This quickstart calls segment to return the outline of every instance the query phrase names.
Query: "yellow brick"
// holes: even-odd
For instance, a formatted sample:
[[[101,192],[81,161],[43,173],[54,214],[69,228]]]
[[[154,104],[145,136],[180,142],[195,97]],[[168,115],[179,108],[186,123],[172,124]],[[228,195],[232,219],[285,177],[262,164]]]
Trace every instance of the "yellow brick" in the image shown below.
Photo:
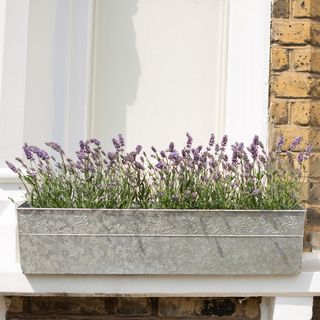
[[[310,204],[315,205],[320,204],[320,182],[317,180],[312,180],[314,181],[309,181],[309,191],[308,198],[307,202]]]
[[[272,26],[272,30],[271,37],[273,42],[275,43],[287,45],[293,44],[294,45],[306,44],[310,43],[311,39],[311,21],[281,20],[274,19]]]
[[[318,232],[320,231],[320,206],[312,206],[307,209],[306,220],[306,229],[307,231]]]
[[[307,98],[312,97],[316,97],[320,96],[320,81],[318,77],[313,76],[309,74],[298,73],[292,72],[282,72],[281,74],[273,75],[271,79],[271,93],[278,97]]]
[[[309,177],[314,178],[320,178],[320,154],[318,153],[312,153],[309,160],[308,161],[307,167],[308,169]]]
[[[280,47],[272,47],[271,50],[271,66],[272,70],[279,71],[287,70],[288,69],[289,59],[288,50]]]
[[[320,45],[320,24],[318,23],[313,23],[311,24],[310,35],[310,41],[312,45]]]
[[[320,16],[320,4],[319,0],[293,0],[292,4],[293,12],[293,16],[297,18],[301,18],[318,17]]]
[[[320,125],[320,103],[319,101],[315,101],[309,100],[311,101],[296,101],[292,103],[291,108],[291,119],[292,123],[299,125]]]
[[[310,47],[303,49],[299,49],[293,50],[292,55],[292,65],[296,71],[305,71],[309,72],[320,73],[320,49]]]
[[[311,66],[310,71],[313,72],[319,72],[320,74],[320,49],[312,49],[311,52]]]
[[[284,100],[275,100],[273,99],[270,104],[270,108],[269,112],[270,120],[271,124],[281,125],[282,124],[287,124],[288,122],[288,105],[286,101]]]
[[[249,318],[257,318],[259,315],[260,311],[259,306],[260,302],[258,299],[254,298],[249,298],[246,300],[245,307],[245,315]]]
[[[273,8],[272,13],[273,11],[273,17],[278,18],[287,18],[289,15],[289,0],[274,0],[273,3]]]
[[[298,49],[293,51],[292,54],[292,64],[295,70],[298,71],[309,71],[311,70],[312,62],[312,49],[308,48],[306,49]]]

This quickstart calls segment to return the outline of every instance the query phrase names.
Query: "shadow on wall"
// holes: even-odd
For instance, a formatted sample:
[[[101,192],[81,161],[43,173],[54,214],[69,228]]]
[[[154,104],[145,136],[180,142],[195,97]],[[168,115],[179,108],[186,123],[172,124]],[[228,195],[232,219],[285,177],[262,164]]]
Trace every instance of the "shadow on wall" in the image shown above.
[[[138,0],[98,0],[96,8],[96,29],[94,51],[95,49],[94,58],[93,93],[93,104],[94,108],[93,113],[92,134],[102,139],[105,147],[108,148],[111,146],[110,137],[115,137],[119,132],[125,135],[126,129],[126,108],[134,103],[136,99],[137,92],[141,71],[136,44],[136,37],[133,22],[133,17],[137,11],[137,4]]]

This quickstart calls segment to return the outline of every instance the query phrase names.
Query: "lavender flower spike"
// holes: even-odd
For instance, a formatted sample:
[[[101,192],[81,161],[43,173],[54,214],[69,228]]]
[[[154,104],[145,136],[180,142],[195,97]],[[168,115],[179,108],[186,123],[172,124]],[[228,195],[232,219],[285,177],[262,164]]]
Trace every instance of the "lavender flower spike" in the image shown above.
[[[304,156],[305,158],[309,157],[313,149],[313,146],[310,144],[308,144],[305,149],[304,152]]]
[[[297,158],[298,163],[301,164],[302,164],[302,163],[304,160],[304,153],[302,152],[300,152]]]
[[[278,139],[276,146],[276,149],[281,149],[282,145],[283,146],[285,142],[283,135],[281,134]]]
[[[257,146],[261,145],[260,144],[260,141],[258,135],[255,135],[253,139],[253,143]]]
[[[60,152],[62,151],[63,152],[62,148],[61,147],[58,143],[52,142],[49,142],[45,143],[45,144],[55,151]]]
[[[96,146],[100,146],[101,144],[101,143],[98,139],[94,138],[92,138],[88,141],[91,143],[95,144]]]
[[[209,146],[212,147],[213,147],[215,142],[215,138],[214,134],[211,134],[209,141]]]
[[[119,150],[121,146],[119,142],[114,138],[112,140],[113,146],[114,144],[115,149]]]
[[[118,134],[118,139],[121,147],[124,147],[125,146],[125,142],[123,136],[120,134]]]
[[[10,169],[15,173],[19,172],[18,171],[18,170],[13,164],[8,161],[5,161],[5,162],[9,168]]]
[[[221,147],[224,148],[225,148],[228,142],[228,136],[226,135],[224,135],[221,142]]]
[[[30,160],[34,160],[34,158],[29,146],[28,146],[26,142],[23,147],[23,150],[27,159]]]
[[[302,139],[302,137],[298,136],[300,137],[296,137],[292,143],[290,145],[289,150],[293,150],[301,143]]]
[[[187,143],[186,144],[187,148],[191,148],[192,146],[193,140],[192,136],[188,133],[186,133],[187,139]]]

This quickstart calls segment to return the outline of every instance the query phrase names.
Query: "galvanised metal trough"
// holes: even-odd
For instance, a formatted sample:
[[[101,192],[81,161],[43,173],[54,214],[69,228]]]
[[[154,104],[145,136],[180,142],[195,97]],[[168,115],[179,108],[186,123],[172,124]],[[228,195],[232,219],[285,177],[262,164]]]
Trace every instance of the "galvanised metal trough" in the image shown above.
[[[19,207],[18,212],[18,222],[21,266],[24,273],[29,274],[89,274],[103,275],[114,274],[137,275],[280,275],[299,274],[301,267],[305,211],[301,210],[286,211],[226,210],[201,210],[97,209],[45,209]]]

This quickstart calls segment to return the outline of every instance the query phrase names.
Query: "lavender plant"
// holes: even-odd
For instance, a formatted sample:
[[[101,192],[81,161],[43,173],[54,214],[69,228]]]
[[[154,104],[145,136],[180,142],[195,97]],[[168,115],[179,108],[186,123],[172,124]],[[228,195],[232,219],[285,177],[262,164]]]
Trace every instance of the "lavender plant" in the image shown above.
[[[114,151],[104,152],[98,139],[80,141],[75,160],[67,157],[61,146],[53,142],[45,144],[57,155],[53,157],[46,151],[34,146],[23,145],[26,161],[18,158],[19,168],[7,161],[8,167],[18,175],[26,190],[26,199],[31,207],[64,208],[143,208],[206,209],[294,209],[299,207],[298,197],[301,186],[303,163],[310,155],[312,148],[309,144],[301,153],[294,152],[302,140],[299,136],[291,144],[285,156],[281,150],[285,142],[282,136],[278,141],[274,151],[267,153],[258,137],[254,137],[252,143],[246,148],[243,143],[232,144],[230,156],[227,151],[228,138],[225,134],[220,142],[215,141],[215,136],[212,134],[206,147],[194,146],[192,136],[188,132],[185,148],[178,151],[172,141],[166,150],[157,151],[153,146],[149,156],[139,144],[132,152],[124,152],[125,142],[121,135],[113,139]]]

